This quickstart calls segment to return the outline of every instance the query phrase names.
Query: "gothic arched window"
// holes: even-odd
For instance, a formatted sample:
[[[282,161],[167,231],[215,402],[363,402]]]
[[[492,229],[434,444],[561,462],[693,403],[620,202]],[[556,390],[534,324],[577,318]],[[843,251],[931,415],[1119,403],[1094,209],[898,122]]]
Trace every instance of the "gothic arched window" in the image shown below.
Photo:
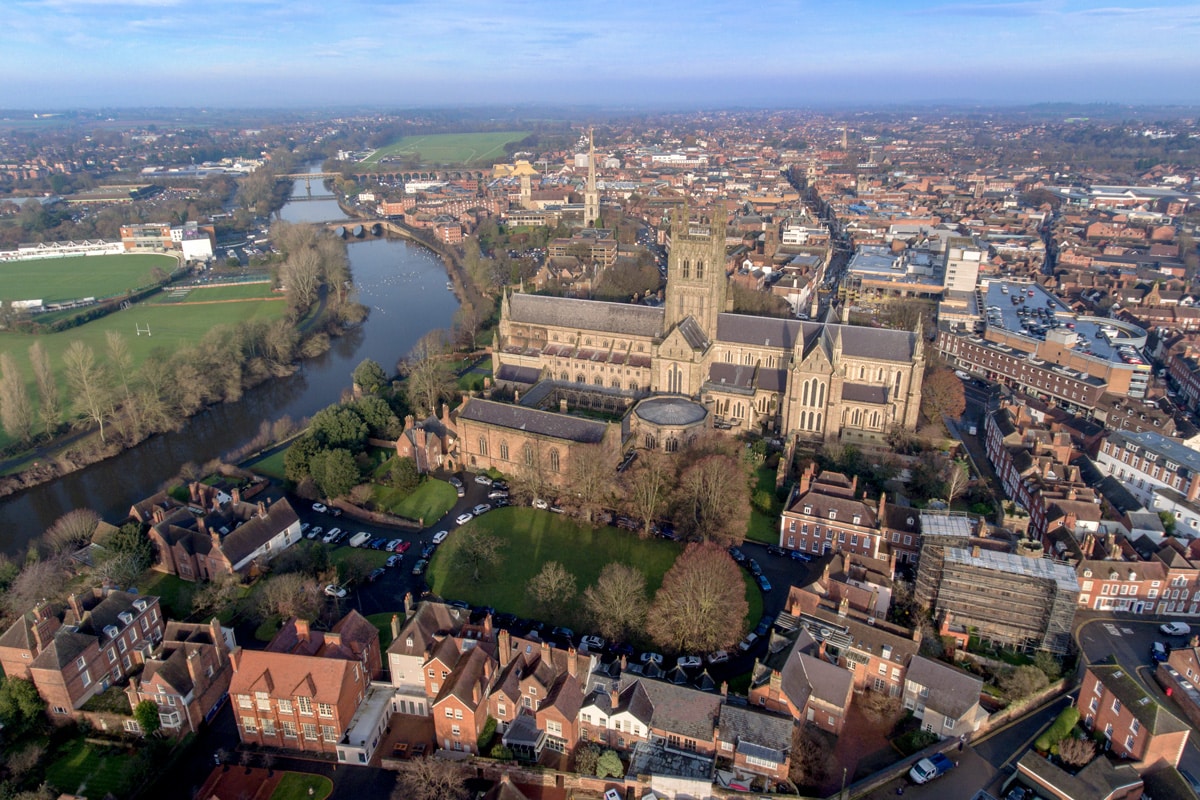
[[[557,473],[560,469],[560,463],[558,449],[551,449],[549,455],[549,461],[551,470]]]
[[[502,441],[500,445],[500,458],[505,461],[509,460],[509,450],[507,442]]]
[[[478,440],[478,450],[480,454],[486,456],[488,453],[487,441],[485,437],[480,436]]]
[[[531,444],[527,443],[523,446],[524,464],[528,467],[533,466],[534,458],[534,452]]]

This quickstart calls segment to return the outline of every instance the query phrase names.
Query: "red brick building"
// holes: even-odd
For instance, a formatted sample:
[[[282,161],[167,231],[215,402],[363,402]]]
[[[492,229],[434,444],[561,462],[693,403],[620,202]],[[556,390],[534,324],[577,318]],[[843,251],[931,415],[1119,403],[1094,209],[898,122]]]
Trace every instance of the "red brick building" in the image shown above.
[[[1088,728],[1103,733],[1108,740],[1113,754],[1137,762],[1146,768],[1163,760],[1177,767],[1191,729],[1186,724],[1157,703],[1120,664],[1100,664],[1086,667],[1076,705]]]
[[[131,708],[146,700],[155,702],[158,706],[162,729],[169,734],[196,732],[202,723],[218,710],[228,691],[232,674],[229,658],[230,648],[219,622],[215,618],[208,623],[167,622],[161,647],[147,660],[140,676],[131,678],[127,691]]]
[[[779,546],[792,550],[798,550],[816,556],[829,551],[851,552],[877,558],[882,534],[877,515],[882,503],[870,505],[857,499],[857,477],[850,479],[839,473],[824,471],[816,476],[816,465],[812,462],[801,476],[781,517]]]

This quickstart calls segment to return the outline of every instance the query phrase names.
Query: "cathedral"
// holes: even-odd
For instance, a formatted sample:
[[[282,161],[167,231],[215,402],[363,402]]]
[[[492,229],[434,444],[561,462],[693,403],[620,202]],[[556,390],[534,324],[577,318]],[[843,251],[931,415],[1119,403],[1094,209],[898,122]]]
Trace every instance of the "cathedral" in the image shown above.
[[[671,451],[707,428],[794,437],[810,442],[886,446],[887,433],[897,427],[913,429],[917,424],[925,357],[922,336],[915,332],[753,316],[730,313],[725,248],[725,218],[719,210],[709,220],[690,220],[685,212],[674,217],[664,304],[655,307],[514,293],[505,294],[492,358],[496,384],[515,390],[521,407],[558,410],[573,405],[631,412],[622,424],[622,441],[634,446]]]

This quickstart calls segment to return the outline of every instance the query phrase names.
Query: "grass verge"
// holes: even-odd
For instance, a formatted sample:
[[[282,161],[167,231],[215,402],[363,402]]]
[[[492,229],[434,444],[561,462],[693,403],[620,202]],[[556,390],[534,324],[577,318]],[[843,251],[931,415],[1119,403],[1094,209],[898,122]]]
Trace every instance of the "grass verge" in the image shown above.
[[[304,773],[287,772],[282,777],[279,783],[270,796],[269,800],[325,800],[332,794],[333,788],[332,781],[323,776]]]
[[[444,481],[429,478],[411,493],[405,494],[398,490],[378,485],[374,486],[374,497],[379,509],[389,513],[415,520],[424,520],[426,524],[431,524],[445,515],[454,505],[457,500],[456,489]]]

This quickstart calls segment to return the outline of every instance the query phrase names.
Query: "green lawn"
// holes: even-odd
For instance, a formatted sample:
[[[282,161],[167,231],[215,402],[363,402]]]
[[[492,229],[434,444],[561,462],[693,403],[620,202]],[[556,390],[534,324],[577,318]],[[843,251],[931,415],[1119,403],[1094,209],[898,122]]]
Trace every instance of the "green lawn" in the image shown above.
[[[775,485],[776,471],[761,465],[755,471],[755,480],[754,493],[764,492],[770,495],[772,502],[770,514],[753,506],[746,534],[748,540],[769,544],[777,544],[779,540],[779,517],[782,510],[783,503],[777,500],[775,493]]]
[[[0,265],[0,298],[6,301],[17,300],[40,299],[47,303],[58,302],[89,297],[108,297],[153,284],[152,271],[157,266],[170,274],[178,264],[171,256],[146,254],[115,255],[56,258],[9,262]]]
[[[385,650],[392,643],[391,620],[394,615],[399,615],[402,626],[405,620],[405,614],[400,610],[367,615],[366,619],[376,627],[379,633],[381,646]]]
[[[323,776],[303,773],[287,772],[283,776],[280,782],[270,796],[269,800],[324,800],[329,797],[333,790],[333,784],[329,779]]]
[[[167,618],[181,620],[187,618],[191,612],[191,596],[196,584],[184,580],[176,576],[161,572],[149,570],[143,576],[138,585],[139,594],[159,597],[163,612]]]
[[[381,510],[413,520],[424,520],[426,524],[432,524],[443,517],[454,505],[457,500],[457,492],[451,485],[443,481],[430,478],[422,483],[416,490],[406,495],[396,489],[378,485],[373,486],[375,501]]]
[[[286,479],[285,464],[286,446],[266,456],[247,464],[247,468],[264,475],[281,481]]]
[[[61,792],[85,794],[90,797],[103,797],[109,794],[118,797],[127,797],[132,786],[134,761],[133,757],[116,749],[105,748],[77,739],[60,750],[58,756],[46,769],[46,782]]]
[[[746,617],[746,630],[753,630],[763,615],[764,604],[762,594],[754,577],[748,570],[741,569],[745,586],[745,597],[748,604],[748,609]],[[785,587],[772,586],[772,591],[786,591]]]
[[[161,292],[152,299],[155,304],[171,304],[271,298],[283,300],[283,295],[273,292],[270,282],[259,282],[234,285],[193,288],[183,294],[173,297],[170,291]]]
[[[407,136],[376,151],[362,162],[363,166],[378,164],[381,159],[391,156],[417,155],[422,163],[437,164],[461,164],[483,161],[503,161],[505,154],[504,145],[523,139],[529,135],[528,131],[425,135],[421,136]]]
[[[640,539],[634,534],[611,527],[593,529],[578,525],[562,515],[528,508],[507,507],[495,510],[473,520],[467,525],[483,527],[504,540],[503,563],[477,584],[454,565],[454,554],[461,535],[453,532],[432,559],[427,578],[433,591],[445,598],[463,600],[475,605],[489,605],[500,611],[524,617],[536,617],[548,623],[582,628],[584,622],[578,598],[547,618],[525,592],[526,583],[549,561],[559,561],[575,578],[579,593],[596,582],[604,565],[614,561],[636,566],[646,574],[648,595],[651,599],[661,585],[662,577],[682,550],[681,544],[658,539]]]
[[[339,566],[347,559],[357,554],[362,559],[370,564],[372,568],[384,566],[388,558],[393,553],[362,548],[354,548],[346,546],[342,546],[331,549],[329,559],[331,564]],[[405,539],[409,537],[399,535],[389,537]]]

